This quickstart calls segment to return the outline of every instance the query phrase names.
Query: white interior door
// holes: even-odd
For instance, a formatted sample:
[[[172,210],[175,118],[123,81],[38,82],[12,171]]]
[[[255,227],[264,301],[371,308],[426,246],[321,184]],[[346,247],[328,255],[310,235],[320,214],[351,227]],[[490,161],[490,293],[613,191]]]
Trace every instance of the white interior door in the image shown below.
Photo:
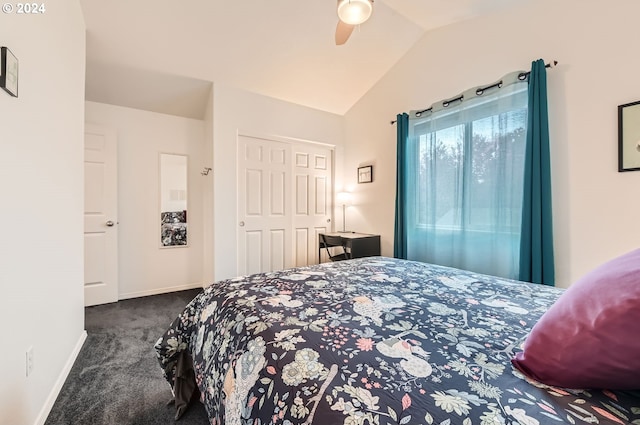
[[[331,229],[332,196],[333,192],[332,173],[332,150],[321,145],[299,143],[294,145],[294,174],[295,178],[293,191],[294,199],[294,208],[293,221],[295,266],[302,266],[318,263],[318,257],[319,233],[325,233]]]
[[[85,182],[85,217],[84,240],[85,266],[84,280],[85,290],[85,306],[116,302],[118,298],[117,241],[117,139],[114,131],[90,124],[85,124],[85,151],[84,160]]]
[[[318,234],[329,229],[332,209],[332,149],[309,143],[293,143],[239,135],[238,143],[238,272],[242,275],[283,269],[317,263],[318,247]]]
[[[291,197],[290,168],[291,147],[288,143],[239,135],[238,144],[238,218],[238,272],[242,275],[282,269],[291,267],[291,212],[290,201]]]

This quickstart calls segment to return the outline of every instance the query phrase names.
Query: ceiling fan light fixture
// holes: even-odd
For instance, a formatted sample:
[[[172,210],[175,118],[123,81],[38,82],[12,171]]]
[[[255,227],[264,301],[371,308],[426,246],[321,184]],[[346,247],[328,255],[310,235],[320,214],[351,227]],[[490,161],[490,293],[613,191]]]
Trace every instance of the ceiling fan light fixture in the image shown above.
[[[343,22],[350,25],[358,25],[363,23],[369,19],[372,13],[372,0],[338,0],[338,7],[337,11],[339,19]]]

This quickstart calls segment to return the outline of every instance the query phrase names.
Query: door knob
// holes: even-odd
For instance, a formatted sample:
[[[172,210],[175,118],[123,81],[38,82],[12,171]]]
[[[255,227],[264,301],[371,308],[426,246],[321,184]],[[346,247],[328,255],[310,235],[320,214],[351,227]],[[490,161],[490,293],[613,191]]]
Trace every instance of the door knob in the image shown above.
[[[244,227],[245,226],[245,222],[244,221],[240,221],[239,224],[240,227]]]
[[[114,222],[110,220],[106,222],[106,226],[111,227],[115,226],[114,225]]]
[[[329,219],[326,220],[328,224],[329,223],[331,222],[331,221],[330,217]]]

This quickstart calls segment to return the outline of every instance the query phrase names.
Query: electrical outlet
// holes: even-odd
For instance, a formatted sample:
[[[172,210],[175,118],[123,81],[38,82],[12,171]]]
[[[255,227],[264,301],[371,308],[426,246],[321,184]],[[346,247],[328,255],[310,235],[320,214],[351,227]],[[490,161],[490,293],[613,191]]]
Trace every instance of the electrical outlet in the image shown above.
[[[33,347],[29,347],[27,351],[26,352],[26,376],[28,377],[32,374],[34,366],[34,352]]]

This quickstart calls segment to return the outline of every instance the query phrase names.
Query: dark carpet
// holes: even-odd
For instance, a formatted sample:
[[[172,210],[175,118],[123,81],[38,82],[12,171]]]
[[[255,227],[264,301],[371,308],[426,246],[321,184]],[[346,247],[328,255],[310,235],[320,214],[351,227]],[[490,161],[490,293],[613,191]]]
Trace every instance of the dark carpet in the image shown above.
[[[169,384],[164,378],[153,348],[154,344],[188,303],[200,290],[191,290],[121,301],[116,303],[85,308],[85,327],[88,337],[44,425],[69,425],[74,424],[109,425],[113,424],[152,425],[172,424],[185,425],[200,425],[209,424],[203,405],[196,400],[178,421],[174,421],[175,407],[165,405],[172,398]]]

